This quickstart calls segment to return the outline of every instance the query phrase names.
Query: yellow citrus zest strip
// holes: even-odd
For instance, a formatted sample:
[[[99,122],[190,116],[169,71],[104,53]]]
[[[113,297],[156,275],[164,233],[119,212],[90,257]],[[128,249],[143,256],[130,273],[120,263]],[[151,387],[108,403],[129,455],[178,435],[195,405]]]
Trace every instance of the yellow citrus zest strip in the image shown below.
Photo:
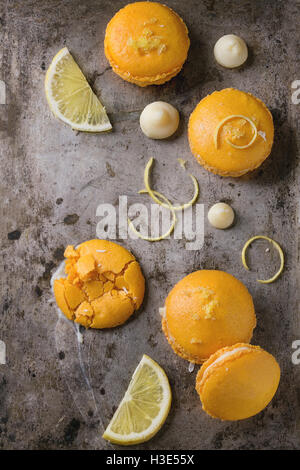
[[[270,238],[266,236],[259,235],[251,238],[246,242],[242,250],[242,262],[245,269],[249,270],[249,268],[246,261],[246,251],[250,244],[254,241],[258,239],[263,239],[269,241],[277,250],[280,256],[280,258],[281,264],[279,269],[275,275],[271,278],[266,280],[261,280],[257,279],[257,283],[258,282],[265,284],[268,284],[273,282],[279,277],[282,272],[284,268],[284,255],[282,250],[280,246],[277,242]]]
[[[160,201],[156,195],[154,195],[158,192],[152,190],[149,184],[149,172],[154,160],[152,156],[148,162],[145,168],[144,175],[144,181],[145,187],[148,193],[153,200],[158,204],[166,208],[170,209],[169,205]],[[192,199],[188,202],[179,206],[175,206],[170,203],[170,204],[174,211],[184,210],[193,205],[197,198],[199,194],[199,187],[197,179],[191,174],[189,174],[194,184],[194,194]],[[140,191],[138,192],[140,193],[144,191],[144,190]],[[161,197],[162,195],[158,193]]]
[[[186,161],[181,158],[178,158],[177,160],[182,168],[185,170],[186,168],[185,169]]]
[[[221,128],[227,121],[232,119],[235,118],[242,118],[249,122],[253,129],[254,133],[254,134],[251,140],[248,144],[241,146],[236,145],[229,140],[228,138],[226,139],[227,143],[231,145],[233,147],[239,149],[245,149],[249,147],[253,144],[257,137],[258,132],[255,123],[249,118],[243,115],[230,115],[225,118],[221,121],[220,122],[216,128],[214,134],[214,143],[217,150],[218,148],[218,138],[219,132]]]
[[[137,231],[132,222],[128,217],[128,224],[132,231],[140,238],[144,240],[152,242],[159,241],[166,238],[171,234],[174,229],[177,220],[174,208],[170,202],[165,196],[160,193],[156,191],[152,191],[154,195],[159,197],[163,199],[167,205],[163,207],[167,207],[171,212],[173,217],[172,223],[170,227],[167,232],[159,237],[148,237],[144,236],[138,231]],[[139,191],[139,193],[148,193],[148,190],[144,189],[144,190]],[[161,200],[158,204],[162,205]],[[155,201],[156,199],[159,201],[156,197]]]

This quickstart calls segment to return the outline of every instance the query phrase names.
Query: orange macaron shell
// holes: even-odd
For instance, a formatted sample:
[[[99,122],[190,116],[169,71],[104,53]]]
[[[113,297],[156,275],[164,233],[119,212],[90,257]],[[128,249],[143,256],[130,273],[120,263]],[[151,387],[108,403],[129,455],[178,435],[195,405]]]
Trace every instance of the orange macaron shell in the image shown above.
[[[204,411],[214,418],[233,421],[248,418],[258,413],[267,406],[275,394],[279,384],[280,378],[280,368],[277,362],[273,356],[258,346],[241,343],[237,344],[223,348],[211,356],[203,365],[197,374],[196,383],[196,389],[201,400]]]
[[[124,79],[140,86],[145,86],[153,84],[161,84],[169,80],[179,72],[186,59],[190,43],[186,26],[183,21],[175,12],[165,5],[154,2],[137,2],[128,5],[118,11],[107,25],[104,43],[105,54],[115,72]]]
[[[212,93],[201,100],[192,113],[189,120],[188,133],[190,148],[199,163],[212,172],[224,176],[238,177],[259,167],[270,154],[274,138],[274,127],[271,113],[262,101],[249,93],[232,88],[228,88]],[[254,134],[252,125],[241,116],[251,119],[257,129],[258,134],[253,143],[246,148],[236,148],[228,143],[228,137],[235,146],[244,146],[249,144]],[[237,116],[230,119],[221,126],[218,133],[216,147],[215,133],[218,126],[224,119],[231,116]]]
[[[66,276],[55,280],[53,284],[54,293],[57,305],[67,318],[89,328],[109,328],[117,326],[125,322],[140,306],[144,297],[145,281],[138,262],[130,252],[118,244],[105,240],[96,239],[85,242],[75,248],[71,245],[65,249],[65,270]]]
[[[256,325],[256,317],[252,297],[242,282],[226,272],[213,270],[200,270],[190,274],[177,283],[168,296],[165,303],[165,313],[162,319],[162,328],[175,353],[187,360],[201,364],[220,348],[240,342],[248,342],[252,339],[253,330]]]

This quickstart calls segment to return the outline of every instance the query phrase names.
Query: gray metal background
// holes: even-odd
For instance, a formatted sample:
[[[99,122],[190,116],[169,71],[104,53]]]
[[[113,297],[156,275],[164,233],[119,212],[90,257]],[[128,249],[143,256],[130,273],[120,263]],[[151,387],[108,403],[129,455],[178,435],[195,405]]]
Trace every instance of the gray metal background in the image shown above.
[[[0,448],[48,449],[61,448],[100,449],[112,447],[100,437],[127,387],[131,375],[144,352],[161,364],[169,377],[173,392],[172,410],[162,430],[149,442],[139,447],[147,449],[248,449],[300,448],[297,416],[299,405],[299,366],[291,365],[292,341],[300,337],[297,303],[297,205],[298,197],[297,152],[300,105],[291,104],[291,82],[300,77],[297,54],[299,50],[299,1],[224,1],[168,0],[168,5],[174,8],[186,22],[190,31],[191,46],[187,62],[179,75],[165,86],[142,89],[119,79],[109,67],[102,50],[106,23],[126,1],[90,0],[5,1],[0,0],[0,78],[7,83],[7,105],[0,105],[1,205],[1,239],[2,243],[0,337],[7,344],[7,365],[0,365]],[[205,224],[205,246],[197,252],[184,250],[185,242],[172,239],[153,244],[130,240],[122,242],[139,260],[148,283],[143,309],[122,327],[105,331],[84,331],[80,356],[73,326],[58,319],[49,287],[51,274],[62,258],[65,245],[96,237],[96,208],[102,201],[117,205],[119,195],[128,195],[131,203],[147,199],[135,193],[141,188],[144,167],[151,155],[157,159],[154,175],[155,185],[173,200],[182,201],[192,197],[191,183],[178,166],[177,157],[188,160],[188,169],[197,176],[200,186],[199,202],[208,206],[218,200],[230,202],[238,215],[235,226],[227,231],[217,231]],[[233,423],[214,420],[204,413],[194,388],[196,371],[188,373],[188,363],[173,354],[162,333],[158,311],[171,287],[187,273],[200,268],[214,268],[226,270],[245,282],[254,298],[258,321],[253,340],[276,356],[282,368],[282,379],[276,396],[268,408],[253,418]],[[198,165],[189,151],[186,130],[189,115],[199,100],[212,91],[231,86],[256,94],[271,108],[276,127],[274,149],[266,165],[253,176],[240,179],[223,179],[207,172]],[[77,134],[51,116],[44,94],[45,71],[55,53],[66,44],[105,104],[113,125],[113,132],[108,135]],[[257,283],[255,269],[247,274],[239,259],[242,245],[250,236],[261,233],[274,237],[283,246],[286,256],[285,272],[275,284],[263,286]],[[148,140],[139,129],[139,115],[145,104],[158,99],[169,101],[181,111],[181,128],[176,138],[163,142]],[[240,70],[227,70],[215,65],[212,46],[221,35],[232,32],[241,35],[249,46],[250,58]],[[258,242],[249,259],[261,276],[270,275],[278,264],[276,252],[265,253],[266,244]]]

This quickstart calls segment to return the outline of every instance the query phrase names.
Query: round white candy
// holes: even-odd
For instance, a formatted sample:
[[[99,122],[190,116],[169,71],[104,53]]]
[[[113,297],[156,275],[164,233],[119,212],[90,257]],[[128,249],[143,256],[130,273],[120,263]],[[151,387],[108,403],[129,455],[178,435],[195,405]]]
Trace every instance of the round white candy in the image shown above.
[[[214,47],[214,55],[217,62],[221,65],[227,68],[233,68],[241,66],[247,59],[248,55],[248,49],[245,41],[241,38],[233,34],[229,34],[221,37],[216,43]]]
[[[208,212],[208,219],[210,224],[214,227],[218,229],[225,229],[229,227],[233,224],[234,218],[234,212],[233,210],[228,204],[219,202],[221,203],[217,203],[210,208]]]
[[[154,139],[163,139],[168,137],[175,133],[178,127],[179,123],[179,114],[177,110],[171,105],[165,102],[161,101],[157,101],[149,104],[145,107],[140,116],[140,126],[144,134],[148,137]]]

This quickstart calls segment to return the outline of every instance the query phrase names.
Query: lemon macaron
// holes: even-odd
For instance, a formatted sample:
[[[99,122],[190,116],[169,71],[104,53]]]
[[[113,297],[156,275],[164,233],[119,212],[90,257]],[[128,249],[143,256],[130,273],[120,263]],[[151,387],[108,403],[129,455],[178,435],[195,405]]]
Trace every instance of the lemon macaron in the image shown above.
[[[160,3],[147,1],[131,3],[117,12],[107,25],[104,44],[106,56],[114,72],[125,80],[136,84],[142,87],[146,86],[163,84],[179,73],[186,59],[190,43],[187,28],[182,19],[170,8]]]
[[[229,347],[223,348],[211,356],[203,365],[197,374],[196,383],[196,389],[200,397],[203,409],[211,416],[223,420],[230,420],[234,421],[248,418],[262,411],[269,403],[275,394],[279,384],[280,378],[280,368],[275,358],[269,353],[259,347],[243,343],[239,343]]]
[[[274,128],[272,116],[266,105],[259,99],[249,93],[232,88],[228,88],[220,91],[216,91],[202,99],[191,114],[188,127],[188,135],[190,148],[198,162],[211,172],[223,176],[239,177],[259,167],[271,153],[274,137]]]
[[[191,362],[201,364],[220,348],[232,345],[238,342],[248,342],[252,339],[253,330],[256,325],[256,317],[252,298],[245,285],[233,276],[225,272],[216,270],[200,270],[190,274],[178,282],[168,295],[162,317],[162,328],[168,341],[176,354]]]

